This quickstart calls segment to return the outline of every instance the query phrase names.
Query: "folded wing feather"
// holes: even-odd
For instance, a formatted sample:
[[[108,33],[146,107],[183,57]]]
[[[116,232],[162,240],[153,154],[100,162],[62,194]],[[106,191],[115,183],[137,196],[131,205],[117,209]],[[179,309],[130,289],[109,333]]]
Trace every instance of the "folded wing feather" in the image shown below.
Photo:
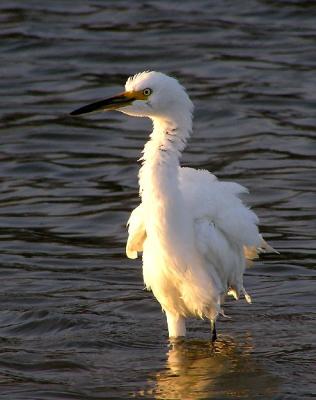
[[[258,232],[257,226],[258,222],[256,215],[243,204],[239,197],[242,193],[247,193],[247,189],[237,183],[229,182],[219,182],[216,177],[207,171],[200,170],[196,170],[189,168],[180,168],[180,185],[189,207],[193,214],[195,222],[199,227],[197,241],[204,254],[212,241],[212,247],[215,251],[217,242],[224,243],[225,237],[231,242],[238,244],[243,246],[244,257],[249,261],[248,265],[251,265],[251,260],[258,258],[260,253],[272,252],[279,253],[267,243]],[[126,247],[126,253],[128,258],[135,259],[138,257],[138,252],[143,252],[143,244],[146,238],[146,233],[142,208],[142,203],[133,210],[127,223],[129,236]],[[217,259],[216,253],[219,254],[220,250],[220,245],[217,252],[213,251],[213,256]],[[199,190],[196,190],[197,174],[198,176]],[[213,230],[215,225],[216,231]]]
[[[141,204],[136,208],[135,208],[131,214],[127,224],[128,228],[128,234],[129,234],[127,243],[126,247],[126,251],[127,257],[131,259],[136,259],[138,256],[138,252],[143,252],[143,244],[146,238],[146,233],[142,211],[142,206]]]

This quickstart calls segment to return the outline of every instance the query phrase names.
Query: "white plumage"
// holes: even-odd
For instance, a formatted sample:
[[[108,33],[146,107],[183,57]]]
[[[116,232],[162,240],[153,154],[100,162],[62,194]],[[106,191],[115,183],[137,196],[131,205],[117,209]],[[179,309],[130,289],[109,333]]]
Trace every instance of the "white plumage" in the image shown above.
[[[237,298],[243,293],[248,302],[252,301],[243,286],[243,275],[248,259],[256,258],[260,251],[274,251],[263,239],[258,230],[258,217],[241,201],[240,196],[248,190],[236,183],[218,181],[216,177],[206,170],[198,170],[180,167],[179,159],[192,130],[192,117],[193,105],[184,89],[175,79],[158,72],[144,72],[127,79],[125,93],[107,100],[101,101],[77,110],[72,114],[78,114],[98,110],[117,109],[129,115],[152,118],[153,130],[144,148],[139,176],[141,204],[132,212],[128,222],[128,239],[126,249],[127,256],[134,259],[143,251],[143,274],[146,287],[152,291],[166,313],[170,337],[185,336],[185,318],[190,316],[205,317],[215,321],[222,308],[225,297],[228,293]]]

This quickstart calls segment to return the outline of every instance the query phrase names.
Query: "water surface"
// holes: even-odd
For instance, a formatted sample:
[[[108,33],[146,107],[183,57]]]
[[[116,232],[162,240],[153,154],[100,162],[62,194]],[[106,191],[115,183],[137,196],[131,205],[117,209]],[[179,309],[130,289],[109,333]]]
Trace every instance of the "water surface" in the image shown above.
[[[0,74],[1,147],[0,151],[1,297],[0,322],[0,395],[2,399],[14,400],[155,398],[160,399],[307,399],[315,396],[315,214],[316,6],[312,2],[293,0],[275,2],[267,0],[210,2],[201,0],[175,2],[163,1],[56,1],[52,2],[3,0],[0,5]],[[149,121],[129,118],[118,113],[72,118],[66,114],[74,108],[118,92],[128,76],[147,69],[155,69],[175,76],[185,85],[195,105],[194,134],[183,157],[183,164],[210,170],[222,179],[236,181],[248,187],[251,193],[248,200],[259,216],[264,235],[282,254],[266,256],[246,273],[245,283],[254,303],[228,301],[226,312],[232,319],[219,319],[219,339],[213,348],[210,343],[208,321],[190,320],[187,341],[169,346],[165,321],[158,303],[143,288],[140,262],[125,258],[126,222],[130,211],[138,202],[137,159],[150,129]]]

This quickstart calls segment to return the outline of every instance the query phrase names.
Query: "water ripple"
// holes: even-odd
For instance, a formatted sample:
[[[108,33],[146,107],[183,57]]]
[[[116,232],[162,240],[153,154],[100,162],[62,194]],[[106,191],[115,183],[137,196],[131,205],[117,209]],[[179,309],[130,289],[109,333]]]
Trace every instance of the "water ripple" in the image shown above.
[[[0,365],[0,391],[3,399],[17,399],[184,398],[312,398],[313,394],[315,244],[315,50],[315,5],[308,1],[288,0],[278,3],[266,0],[209,2],[205,0],[173,2],[151,0],[135,2],[94,0],[90,2],[54,2],[3,0],[0,6],[0,48],[4,61],[0,66],[1,132],[0,166],[1,280],[0,342],[2,355]],[[143,288],[140,263],[125,259],[126,223],[130,210],[138,204],[137,161],[150,127],[150,122],[111,114],[73,119],[67,113],[80,105],[117,93],[128,75],[147,69],[156,69],[176,76],[186,87],[195,104],[194,134],[183,157],[183,164],[211,170],[222,179],[235,180],[249,188],[248,201],[258,214],[265,237],[281,252],[280,256],[268,255],[247,272],[245,281],[254,301],[251,306],[238,302],[227,302],[226,313],[233,318],[219,320],[219,341],[213,349],[209,341],[209,328],[206,321],[189,321],[189,336],[197,339],[168,347],[165,322],[159,306]]]

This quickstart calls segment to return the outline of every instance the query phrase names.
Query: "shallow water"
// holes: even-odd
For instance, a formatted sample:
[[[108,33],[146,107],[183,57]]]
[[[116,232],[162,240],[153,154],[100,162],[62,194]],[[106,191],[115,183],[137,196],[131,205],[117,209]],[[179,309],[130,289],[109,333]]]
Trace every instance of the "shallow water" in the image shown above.
[[[57,1],[52,2],[2,0],[0,4],[1,95],[0,206],[1,241],[0,394],[2,399],[115,399],[130,398],[185,399],[307,399],[315,396],[315,189],[316,23],[316,7],[313,2],[293,0],[275,2],[267,0],[210,2],[201,0],[176,2],[160,1]],[[245,284],[253,298],[253,304],[229,301],[225,312],[233,318],[218,321],[219,339],[213,348],[210,343],[208,321],[190,320],[187,341],[168,345],[166,325],[159,306],[143,288],[140,262],[128,260],[124,255],[126,236],[125,224],[130,211],[137,203],[137,159],[150,128],[150,122],[113,113],[73,119],[66,114],[78,106],[116,93],[129,75],[147,69],[156,69],[175,76],[185,85],[195,105],[195,133],[183,157],[183,164],[211,170],[223,179],[236,181],[250,188],[249,202],[259,216],[265,236],[282,254],[266,256],[246,273]]]

